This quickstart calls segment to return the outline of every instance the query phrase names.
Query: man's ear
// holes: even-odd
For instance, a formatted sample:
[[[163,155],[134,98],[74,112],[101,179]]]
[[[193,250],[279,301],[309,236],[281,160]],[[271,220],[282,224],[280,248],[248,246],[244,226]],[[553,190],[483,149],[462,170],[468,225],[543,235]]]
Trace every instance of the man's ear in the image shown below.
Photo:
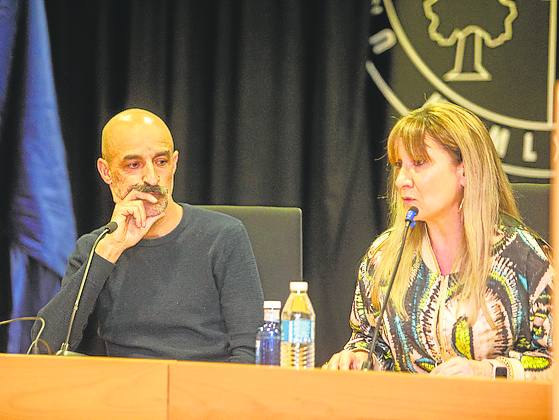
[[[109,185],[112,183],[112,179],[108,163],[107,161],[101,158],[100,157],[97,161],[97,168],[100,175],[104,182]]]
[[[179,151],[177,150],[175,150],[172,155],[171,159],[173,167],[173,174],[176,172],[177,168],[179,155]]]

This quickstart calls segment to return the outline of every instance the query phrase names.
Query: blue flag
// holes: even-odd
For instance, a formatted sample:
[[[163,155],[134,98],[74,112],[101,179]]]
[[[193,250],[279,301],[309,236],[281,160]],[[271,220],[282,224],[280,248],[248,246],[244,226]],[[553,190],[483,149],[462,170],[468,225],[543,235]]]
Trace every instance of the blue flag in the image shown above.
[[[53,76],[45,8],[42,0],[24,1],[10,1],[0,0],[0,109],[2,118],[0,124],[9,124],[3,119],[8,113],[15,121],[8,122],[15,127],[11,132],[16,134],[1,142],[17,142],[12,182],[14,186],[10,204],[10,268],[12,295],[12,318],[35,315],[57,291],[76,238],[76,230],[64,146],[59,122]],[[30,342],[30,324],[13,323],[9,331],[8,351],[16,353],[25,352]],[[14,100],[9,95],[15,95],[18,99]],[[9,37],[4,38],[4,30]]]

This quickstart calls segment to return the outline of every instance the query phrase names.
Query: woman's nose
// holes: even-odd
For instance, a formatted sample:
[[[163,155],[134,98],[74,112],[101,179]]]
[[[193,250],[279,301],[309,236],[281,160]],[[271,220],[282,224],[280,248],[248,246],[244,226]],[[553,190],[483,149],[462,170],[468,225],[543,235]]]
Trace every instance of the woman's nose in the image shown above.
[[[397,188],[410,187],[413,185],[413,182],[409,172],[405,167],[401,167],[398,172],[395,183],[396,183]]]

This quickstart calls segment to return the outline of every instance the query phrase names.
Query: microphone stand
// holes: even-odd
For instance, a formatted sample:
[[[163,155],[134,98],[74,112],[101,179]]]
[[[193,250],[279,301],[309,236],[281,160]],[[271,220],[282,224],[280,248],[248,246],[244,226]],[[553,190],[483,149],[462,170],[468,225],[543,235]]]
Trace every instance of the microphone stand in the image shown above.
[[[405,226],[394,269],[392,273],[388,284],[387,291],[384,297],[379,315],[376,320],[374,332],[372,340],[369,345],[367,361],[361,366],[361,370],[370,370],[373,366],[373,359],[374,351],[378,338],[380,327],[387,305],[396,274],[398,269],[409,229],[415,226],[414,218],[418,213],[417,207],[413,206],[407,211],[405,221],[406,219]]]
[[[99,242],[107,235],[115,231],[118,226],[116,222],[109,222],[104,228],[95,241],[89,254],[84,271],[76,299],[73,308],[65,341],[62,344],[60,349],[56,353],[56,355],[63,356],[81,356],[82,354],[75,352],[69,351],[69,343],[74,321],[79,307],[79,305],[91,264],[95,250]]]

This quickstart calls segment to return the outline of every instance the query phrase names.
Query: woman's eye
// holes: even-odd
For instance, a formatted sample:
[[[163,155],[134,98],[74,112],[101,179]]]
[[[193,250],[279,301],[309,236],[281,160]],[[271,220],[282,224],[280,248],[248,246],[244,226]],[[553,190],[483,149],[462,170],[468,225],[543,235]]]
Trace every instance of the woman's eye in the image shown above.
[[[423,160],[415,160],[414,162],[414,166],[420,166],[424,165],[425,161]]]
[[[393,164],[394,167],[399,169],[400,167],[401,169],[402,163],[401,161],[398,161]]]

